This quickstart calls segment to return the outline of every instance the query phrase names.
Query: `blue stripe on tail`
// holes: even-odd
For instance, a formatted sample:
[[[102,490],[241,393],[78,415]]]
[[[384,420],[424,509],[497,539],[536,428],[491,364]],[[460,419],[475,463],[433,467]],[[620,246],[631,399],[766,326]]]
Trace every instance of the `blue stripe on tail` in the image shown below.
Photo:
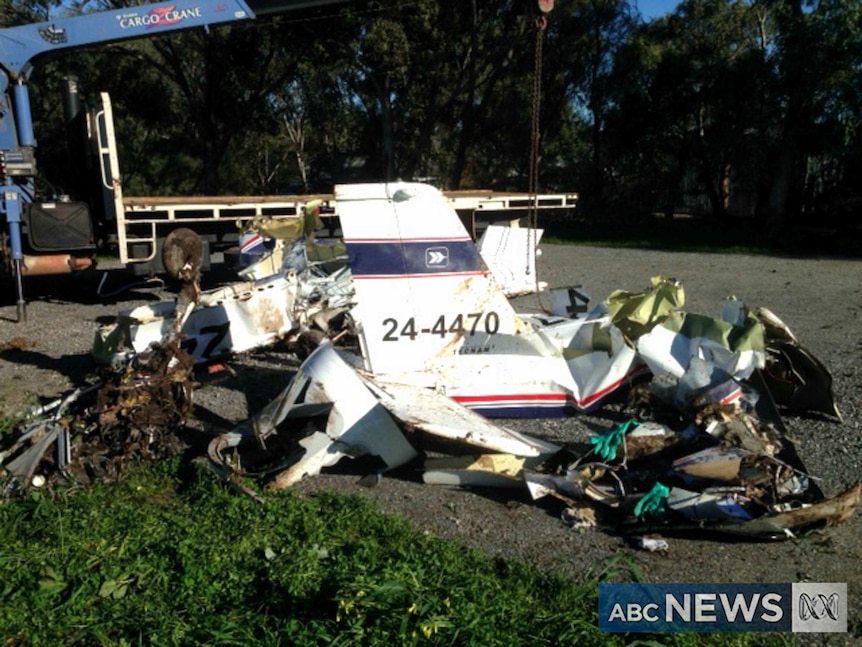
[[[453,240],[449,239],[437,240],[345,240],[353,277],[370,276],[427,275],[472,272],[486,272],[487,268],[472,240]]]

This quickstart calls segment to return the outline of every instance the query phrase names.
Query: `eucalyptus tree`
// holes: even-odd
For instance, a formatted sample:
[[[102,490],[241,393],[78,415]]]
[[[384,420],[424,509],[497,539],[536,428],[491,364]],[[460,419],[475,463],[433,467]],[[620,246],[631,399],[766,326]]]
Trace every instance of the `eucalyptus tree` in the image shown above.
[[[760,63],[755,42],[749,37],[748,22],[750,8],[745,3],[720,0],[685,0],[667,21],[676,28],[677,38],[673,41],[672,54],[681,65],[683,76],[679,81],[678,109],[685,115],[686,123],[682,125],[682,146],[677,149],[676,163],[669,177],[667,212],[679,205],[684,187],[691,193],[699,191],[706,196],[705,204],[713,216],[721,220],[729,216],[735,184],[738,198],[742,198],[746,178],[752,177],[751,160],[757,158],[746,154],[746,139],[749,133],[763,131],[757,116],[770,112],[764,102],[770,99],[764,74],[766,70]],[[737,199],[735,204],[742,205],[744,201]]]
[[[781,112],[776,115],[777,130],[773,148],[770,181],[764,203],[765,222],[770,229],[779,229],[788,221],[798,220],[810,213],[814,193],[853,193],[859,199],[858,181],[849,180],[848,171],[859,171],[860,82],[862,78],[862,9],[857,1],[845,0],[822,2],[796,0],[763,0],[764,7],[770,12],[775,31],[772,47],[765,53],[774,60],[776,84],[781,100]]]
[[[819,2],[796,0],[684,0],[672,15],[643,26],[632,35],[616,58],[613,86],[616,97],[608,124],[608,138],[615,143],[612,168],[632,195],[651,196],[650,207],[670,212],[684,204],[700,201],[714,216],[753,215],[772,232],[811,213],[812,205],[823,203],[822,194],[847,195],[849,186],[845,179],[858,156],[860,50],[862,46],[862,11],[857,1]]]
[[[532,76],[536,30],[536,16],[531,6],[524,2],[473,2],[464,5],[451,16],[456,22],[451,29],[461,26],[459,37],[449,50],[441,50],[440,55],[448,60],[448,66],[453,72],[450,97],[451,111],[446,140],[452,155],[441,159],[448,165],[448,186],[455,189],[464,186],[505,186],[512,181],[521,189],[518,178],[526,177],[529,160]]]
[[[568,5],[567,35],[569,71],[567,78],[570,98],[576,110],[586,116],[589,132],[588,142],[590,151],[588,185],[584,187],[596,209],[603,210],[605,205],[608,174],[614,172],[608,167],[607,142],[607,121],[614,104],[613,79],[614,63],[621,49],[628,41],[636,25],[636,14],[627,0],[579,0]],[[628,83],[629,79],[620,79],[621,83]]]
[[[315,38],[311,29],[282,24],[277,19],[192,32],[146,42],[152,53],[146,55],[147,63],[162,71],[176,89],[175,113],[183,126],[176,130],[180,140],[203,162],[194,191],[203,193],[238,192],[248,185],[250,172],[255,162],[242,156],[230,158],[231,144],[241,136],[253,136],[256,126],[267,118],[271,95],[282,88],[297,74],[299,66],[306,56],[306,45]]]
[[[824,214],[829,214],[837,225],[847,229],[859,229],[859,206],[862,202],[862,185],[858,182],[862,174],[862,4],[846,0],[841,2],[821,3],[812,13],[812,18],[821,24],[818,53],[824,64],[821,68],[821,84],[815,95],[816,116],[814,141],[816,146],[807,160],[806,195],[812,198],[804,215],[819,221]]]
[[[60,0],[0,0],[0,25],[5,27],[31,23],[46,19],[52,8],[60,4]]]
[[[352,40],[342,43],[344,58],[354,62],[345,79],[368,118],[366,141],[372,154],[374,172],[381,177],[427,177],[451,188],[491,183],[511,172],[511,142],[521,131],[528,140],[530,71],[532,67],[533,10],[530,3],[520,1],[441,3],[431,0],[417,0],[407,3],[387,1],[349,3],[359,26]]]
[[[296,76],[288,83],[273,91],[268,102],[268,115],[251,136],[243,137],[240,154],[257,160],[255,190],[261,192],[329,192],[334,182],[360,179],[351,175],[352,161],[363,157],[362,134],[366,126],[366,115],[343,78],[350,62],[332,53],[338,50],[330,44],[328,37],[316,40],[309,48],[309,56],[299,65]]]

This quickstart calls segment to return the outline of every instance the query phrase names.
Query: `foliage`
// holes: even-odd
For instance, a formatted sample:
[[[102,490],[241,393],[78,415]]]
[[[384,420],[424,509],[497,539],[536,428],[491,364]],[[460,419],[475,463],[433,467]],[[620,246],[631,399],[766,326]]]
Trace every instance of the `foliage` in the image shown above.
[[[163,463],[154,467],[137,466],[119,483],[80,490],[38,491],[0,508],[0,635],[5,644],[50,645],[151,645],[400,644],[628,644],[634,637],[602,635],[596,630],[597,582],[635,575],[622,555],[588,570],[579,582],[534,570],[522,563],[502,561],[416,531],[403,519],[384,515],[367,499],[324,493],[310,500],[287,493],[269,496],[262,505],[223,488],[205,468],[194,469],[180,481],[178,463]],[[697,637],[680,634],[661,641],[668,645],[716,644],[721,645],[776,644],[767,637]]]
[[[606,134],[615,152],[613,172],[624,199],[623,208],[631,212],[637,199],[650,210],[668,213],[688,207],[722,221],[730,215],[752,217],[775,232],[792,223],[817,223],[853,229],[856,222],[831,209],[831,224],[823,220],[822,200],[836,189],[825,186],[851,171],[855,155],[830,144],[829,132],[841,132],[837,139],[855,138],[858,106],[849,107],[844,79],[860,80],[859,3],[813,3],[811,10],[803,10],[801,2],[732,2],[716,0],[685,0],[674,14],[635,30],[622,49],[611,85],[617,97],[612,123]],[[844,192],[844,210],[854,202]],[[825,169],[837,173],[823,182]]]

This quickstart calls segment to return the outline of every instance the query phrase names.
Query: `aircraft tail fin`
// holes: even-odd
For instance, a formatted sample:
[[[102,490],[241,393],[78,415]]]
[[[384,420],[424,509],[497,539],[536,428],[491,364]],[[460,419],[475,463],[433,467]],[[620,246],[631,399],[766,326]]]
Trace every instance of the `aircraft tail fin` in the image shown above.
[[[474,243],[455,211],[440,191],[429,185],[399,182],[384,184],[339,185],[335,192],[356,295],[355,315],[360,327],[366,368],[379,375],[434,370],[435,365],[461,355],[476,355],[495,352],[500,340],[525,334],[529,326],[517,316],[499,285],[493,278]]]

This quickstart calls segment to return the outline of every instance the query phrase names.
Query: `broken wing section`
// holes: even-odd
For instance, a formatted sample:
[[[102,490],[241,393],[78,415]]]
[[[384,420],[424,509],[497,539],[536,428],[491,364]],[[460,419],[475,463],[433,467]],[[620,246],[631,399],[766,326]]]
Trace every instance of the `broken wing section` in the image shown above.
[[[275,489],[288,487],[306,477],[315,475],[345,457],[375,456],[381,459],[385,470],[397,467],[411,461],[417,454],[387,412],[371,394],[353,370],[338,355],[329,343],[323,343],[308,357],[285,390],[257,415],[231,432],[214,440],[209,449],[210,458],[217,464],[230,468],[232,472],[253,473],[264,471],[278,472],[273,482]],[[252,450],[258,447],[268,447],[267,459],[274,453],[283,460],[264,466],[252,466],[241,452],[250,446]]]
[[[559,450],[558,446],[495,425],[442,395],[423,388],[388,385],[360,375],[343,360],[330,343],[323,343],[310,355],[285,391],[257,415],[234,430],[215,439],[210,445],[209,454],[213,463],[235,474],[250,474],[265,471],[277,473],[271,485],[276,489],[288,487],[333,465],[343,458],[378,457],[383,472],[409,463],[427,446],[442,447],[462,453],[506,453],[529,458],[547,457]],[[252,463],[265,447],[266,465]]]
[[[423,433],[429,435],[439,444],[453,446],[475,452],[511,454],[520,457],[537,457],[551,455],[560,449],[558,445],[528,436],[505,427],[492,423],[480,415],[445,396],[432,390],[420,387],[394,384],[386,384],[366,376],[365,382],[390,414],[397,420],[408,435]]]

